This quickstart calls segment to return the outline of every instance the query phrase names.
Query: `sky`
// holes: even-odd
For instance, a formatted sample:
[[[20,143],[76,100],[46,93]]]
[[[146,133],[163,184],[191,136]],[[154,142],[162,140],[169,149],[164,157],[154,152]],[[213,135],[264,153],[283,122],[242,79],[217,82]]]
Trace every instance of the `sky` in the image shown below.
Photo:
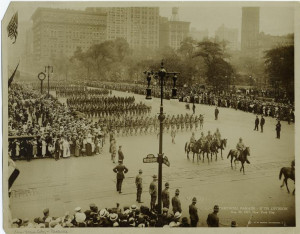
[[[277,35],[282,35],[294,32],[294,7],[295,3],[287,2],[268,2],[264,3],[256,2],[216,2],[212,3],[204,2],[133,2],[129,3],[123,2],[116,3],[90,2],[67,2],[16,2],[10,7],[14,10],[18,10],[19,18],[20,21],[25,21],[29,20],[31,16],[38,6],[57,8],[64,8],[84,10],[85,7],[116,6],[140,6],[144,3],[144,6],[156,6],[160,7],[160,15],[166,17],[170,18],[172,14],[172,7],[179,7],[179,20],[191,22],[191,26],[199,30],[209,29],[209,36],[213,36],[217,28],[223,24],[230,28],[237,28],[241,33],[242,6],[260,6],[260,30],[268,34]]]

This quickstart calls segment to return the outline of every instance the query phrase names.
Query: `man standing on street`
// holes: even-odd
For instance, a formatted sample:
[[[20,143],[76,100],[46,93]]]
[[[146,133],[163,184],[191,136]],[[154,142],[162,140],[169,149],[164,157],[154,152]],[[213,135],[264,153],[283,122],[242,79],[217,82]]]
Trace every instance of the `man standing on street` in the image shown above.
[[[150,185],[149,188],[149,192],[151,197],[150,206],[151,211],[155,211],[155,205],[157,197],[158,190],[157,189],[157,185],[156,180],[157,182],[157,176],[155,175],[153,175],[153,180]]]
[[[125,178],[124,173],[127,173],[128,171],[128,169],[123,165],[121,160],[119,160],[119,165],[116,166],[113,170],[116,174],[117,172],[117,183],[116,187],[118,192],[121,193],[122,193],[121,191],[123,179]]]
[[[215,120],[218,120],[218,117],[219,111],[216,105],[215,114]]]
[[[258,116],[256,116],[255,122],[255,126],[254,130],[257,130],[258,132],[259,120]]]
[[[137,200],[135,200],[139,203],[143,203],[141,202],[142,186],[142,179],[141,174],[142,176],[142,171],[140,168],[139,173],[136,177],[135,184],[136,182],[137,194]]]
[[[196,109],[194,102],[193,104],[193,108],[192,106],[193,114],[195,114],[195,107]]]
[[[263,127],[265,123],[265,120],[262,114],[260,122],[261,130],[262,134],[263,132]]]
[[[198,224],[199,219],[197,211],[197,207],[195,205],[197,201],[195,197],[192,199],[192,203],[189,207],[189,211],[191,223],[191,227],[197,227],[197,222]]]
[[[280,121],[278,119],[278,123],[276,124],[276,128],[277,138],[280,139],[281,125]]]
[[[165,184],[165,188],[162,192],[162,199],[163,207],[165,207],[169,209],[170,203],[170,197],[168,189],[169,191],[169,184],[167,181]]]
[[[181,204],[180,200],[179,199],[179,189],[176,189],[175,194],[175,195],[172,199],[172,203],[173,213],[175,214],[177,212],[182,213]]]
[[[124,155],[122,151],[122,146],[119,146],[118,155],[118,160],[120,161],[121,159],[122,163],[124,159]]]
[[[219,218],[217,214],[218,214],[219,210],[219,206],[217,205],[216,205],[214,207],[214,212],[209,214],[207,218],[207,221],[208,227],[219,227]]]

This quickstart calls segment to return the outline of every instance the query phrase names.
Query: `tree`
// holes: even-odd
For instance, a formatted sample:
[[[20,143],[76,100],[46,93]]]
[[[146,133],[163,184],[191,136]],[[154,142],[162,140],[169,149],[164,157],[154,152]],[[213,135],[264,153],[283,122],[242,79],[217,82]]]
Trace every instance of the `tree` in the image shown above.
[[[293,45],[289,46],[282,46],[266,51],[265,52],[265,70],[269,77],[271,84],[275,87],[276,84],[280,84],[283,88],[284,87],[290,99],[293,100],[294,96],[294,46]]]
[[[213,86],[217,90],[218,90],[225,85],[228,87],[231,82],[234,71],[233,68],[229,62],[225,60],[226,56],[224,52],[223,48],[221,48],[220,44],[214,42],[208,41],[199,42],[197,46],[199,50],[195,53],[194,58],[199,56],[203,58],[206,66],[206,78],[207,83]]]

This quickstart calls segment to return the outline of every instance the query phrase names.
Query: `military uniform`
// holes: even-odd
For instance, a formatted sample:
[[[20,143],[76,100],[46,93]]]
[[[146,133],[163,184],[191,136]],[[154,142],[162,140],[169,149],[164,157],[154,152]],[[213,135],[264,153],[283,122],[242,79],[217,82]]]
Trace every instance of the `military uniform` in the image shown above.
[[[140,204],[141,200],[142,188],[142,184],[141,169],[139,173],[136,177],[135,184],[136,184],[137,192],[137,197],[136,202],[137,200]]]
[[[191,226],[193,227],[197,227],[197,222],[198,224],[199,219],[197,211],[197,206],[196,208],[195,204],[191,204],[189,207],[189,213],[191,222]]]
[[[157,190],[157,183],[154,181],[152,181],[149,187],[149,191],[151,198],[150,206],[151,210],[155,210],[155,205],[158,191]],[[152,178],[157,178],[155,177],[154,177]]]
[[[169,193],[168,188],[165,188],[162,192],[162,199],[163,207],[165,207],[169,209],[170,203],[170,197]]]
[[[113,170],[116,174],[117,172],[117,183],[116,187],[118,192],[121,193],[122,184],[124,177],[125,179],[124,173],[127,173],[128,171],[128,170],[124,165],[120,164],[116,166]]]
[[[209,214],[207,218],[207,221],[208,227],[219,227],[219,216],[218,218],[217,213],[213,212],[214,213]]]
[[[175,214],[176,212],[180,212],[180,213],[182,212],[180,199],[179,198],[177,194],[176,196],[172,198],[172,205],[173,213]]]

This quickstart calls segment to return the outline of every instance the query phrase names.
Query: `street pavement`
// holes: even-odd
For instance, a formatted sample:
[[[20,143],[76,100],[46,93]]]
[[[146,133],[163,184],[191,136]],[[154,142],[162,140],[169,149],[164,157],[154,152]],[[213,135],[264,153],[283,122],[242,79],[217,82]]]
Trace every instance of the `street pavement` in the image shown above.
[[[281,139],[276,139],[275,119],[267,117],[263,133],[254,130],[255,115],[227,108],[220,108],[219,120],[214,120],[214,106],[198,105],[196,107],[196,114],[204,114],[204,129],[195,131],[196,138],[200,138],[201,130],[206,134],[209,130],[213,133],[218,127],[223,138],[227,138],[227,146],[221,159],[219,152],[217,161],[213,158],[212,163],[192,161],[192,154],[189,160],[184,151],[184,146],[191,136],[191,131],[178,132],[175,139],[176,144],[172,144],[170,132],[163,135],[163,151],[170,161],[170,167],[163,165],[163,183],[170,182],[170,196],[173,197],[177,188],[180,190],[180,198],[183,211],[182,217],[188,216],[188,207],[193,197],[197,198],[198,215],[200,219],[198,226],[206,226],[206,219],[216,203],[220,206],[219,216],[221,225],[229,226],[233,219],[241,226],[295,226],[295,196],[288,194],[285,187],[280,188],[279,172],[282,167],[288,167],[295,158],[294,146],[294,126],[282,121]],[[158,163],[143,163],[143,159],[148,154],[158,155],[158,138],[156,134],[139,136],[117,137],[117,146],[121,144],[125,157],[124,164],[129,170],[123,183],[122,194],[116,193],[116,176],[112,169],[116,166],[111,161],[107,141],[101,155],[86,157],[63,159],[56,161],[52,159],[41,159],[28,162],[18,160],[17,165],[21,172],[12,189],[11,203],[12,217],[32,219],[41,216],[43,208],[50,208],[50,216],[62,216],[67,211],[73,212],[74,208],[79,206],[87,210],[90,203],[95,203],[100,208],[112,208],[118,202],[122,206],[136,204],[135,178],[139,169],[143,169],[143,191],[142,195],[143,205],[150,206],[150,196],[148,191],[153,175],[158,173]],[[239,162],[232,170],[227,155],[230,149],[234,149],[241,136],[245,144],[250,147],[249,164],[245,164],[245,175],[239,171],[240,167]],[[193,113],[185,109],[185,103],[164,100],[164,112],[170,115]],[[152,105],[152,115],[158,115],[160,102],[159,98],[145,102]],[[145,101],[144,96],[113,91],[113,95],[123,96],[134,95],[137,101]],[[294,181],[288,180],[290,192],[294,189]]]

